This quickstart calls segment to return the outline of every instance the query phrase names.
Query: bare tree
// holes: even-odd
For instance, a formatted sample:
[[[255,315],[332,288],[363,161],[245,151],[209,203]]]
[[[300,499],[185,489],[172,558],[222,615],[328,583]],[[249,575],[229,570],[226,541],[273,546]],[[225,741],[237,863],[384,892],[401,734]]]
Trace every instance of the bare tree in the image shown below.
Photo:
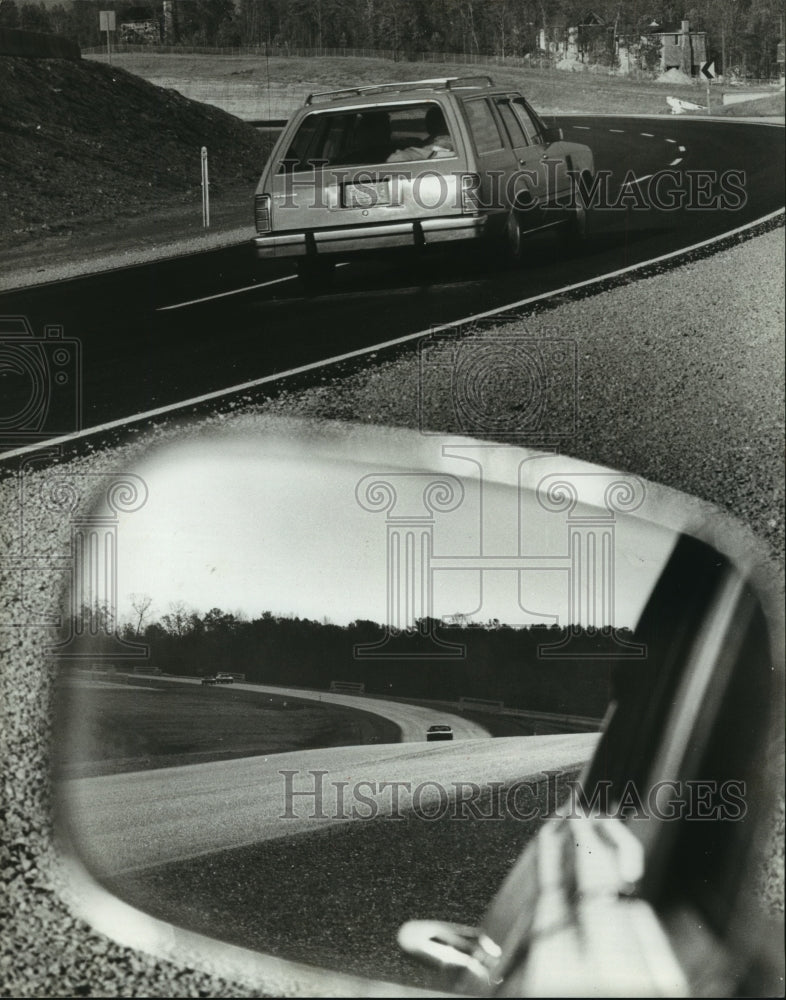
[[[152,597],[147,594],[139,594],[135,593],[131,595],[131,605],[137,617],[136,619],[135,634],[139,636],[143,623],[152,604]]]

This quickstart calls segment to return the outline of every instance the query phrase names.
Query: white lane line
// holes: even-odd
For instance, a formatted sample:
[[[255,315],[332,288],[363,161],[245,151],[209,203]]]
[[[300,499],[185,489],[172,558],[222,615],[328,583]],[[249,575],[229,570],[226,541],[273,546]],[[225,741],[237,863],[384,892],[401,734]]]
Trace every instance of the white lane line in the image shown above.
[[[154,311],[168,311],[223,298],[233,296],[260,289],[275,284],[292,280],[298,275],[289,275],[287,276],[256,284],[216,294],[159,307]]]
[[[299,275],[293,274],[253,285],[231,290],[213,295],[157,308],[155,311],[167,311],[185,307],[248,292],[295,279]],[[343,262],[336,265],[337,268],[348,266],[348,262]]]
[[[202,403],[220,399],[243,391],[260,387],[288,377],[368,355],[437,333],[513,311],[560,295],[608,281],[690,253],[757,227],[786,214],[786,209],[782,208],[734,229],[683,248],[588,279],[443,324],[319,361],[148,411],[12,450],[0,454],[2,460],[78,440],[93,434],[117,429],[150,419],[177,412]]]
[[[678,146],[679,152],[684,153],[686,152],[686,147],[682,145]]]
[[[677,144],[677,141],[673,139],[669,138],[666,138],[665,141],[666,143],[673,144]]]
[[[644,137],[655,137],[654,134],[645,132],[641,132],[640,135]]]
[[[610,132],[615,133],[624,134],[625,130],[619,129],[609,129]]]
[[[592,129],[588,126],[575,126],[574,124],[573,128],[579,130],[590,130]]]
[[[672,167],[677,165],[681,163],[683,159],[682,157],[679,157],[669,163],[668,166]]]
[[[649,174],[641,177],[635,178],[631,180],[624,183],[621,188],[635,185],[640,183],[654,176],[653,174]]]

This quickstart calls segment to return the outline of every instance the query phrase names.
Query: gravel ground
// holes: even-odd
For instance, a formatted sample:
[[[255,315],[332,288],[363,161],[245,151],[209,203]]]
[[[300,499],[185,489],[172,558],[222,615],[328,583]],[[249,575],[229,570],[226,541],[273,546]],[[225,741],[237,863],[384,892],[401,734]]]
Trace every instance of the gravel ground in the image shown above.
[[[628,470],[711,500],[742,518],[767,545],[774,560],[783,568],[784,416],[784,307],[783,228],[664,274],[630,283],[597,296],[542,309],[510,324],[484,327],[472,334],[477,350],[499,338],[571,338],[576,348],[576,426],[562,446],[568,453]],[[53,677],[42,668],[45,630],[39,627],[0,628],[4,773],[2,804],[4,831],[0,859],[5,885],[0,943],[0,991],[7,996],[260,996],[259,985],[237,984],[149,958],[121,947],[85,927],[62,900],[63,874],[51,843],[48,722]],[[261,405],[268,412],[418,426],[418,357],[413,355],[369,366],[361,373],[333,378],[317,388],[283,394]],[[0,623],[31,620],[11,564],[20,553],[20,511],[13,479],[0,480]],[[68,524],[54,525],[47,511],[31,499],[25,505],[25,543],[51,563],[67,539]],[[80,473],[125,469],[146,443],[177,432],[166,424],[139,433],[133,444],[74,460],[69,468]],[[448,430],[456,425],[452,381],[430,366],[429,425]],[[517,376],[501,374],[492,385],[510,440],[529,439],[516,406]],[[775,837],[766,891],[772,909],[783,909],[783,841]],[[58,576],[50,571],[35,593],[37,607],[54,607]],[[449,347],[437,344],[427,348],[434,360]],[[209,417],[224,424],[247,417]]]

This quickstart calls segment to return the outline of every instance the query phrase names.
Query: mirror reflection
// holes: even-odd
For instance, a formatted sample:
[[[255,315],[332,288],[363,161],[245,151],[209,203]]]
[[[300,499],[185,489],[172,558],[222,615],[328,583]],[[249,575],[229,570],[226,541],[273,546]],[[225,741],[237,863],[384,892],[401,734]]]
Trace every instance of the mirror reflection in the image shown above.
[[[60,643],[59,784],[63,827],[86,866],[115,894],[157,917],[249,948],[316,965],[417,984],[429,982],[424,970],[396,947],[396,929],[411,918],[476,923],[523,846],[564,796],[595,748],[619,664],[641,673],[652,667],[640,626],[678,542],[678,532],[647,519],[651,504],[642,481],[558,456],[460,439],[443,440],[390,430],[274,423],[247,435],[186,434],[96,492],[92,506],[75,522],[73,575]]]

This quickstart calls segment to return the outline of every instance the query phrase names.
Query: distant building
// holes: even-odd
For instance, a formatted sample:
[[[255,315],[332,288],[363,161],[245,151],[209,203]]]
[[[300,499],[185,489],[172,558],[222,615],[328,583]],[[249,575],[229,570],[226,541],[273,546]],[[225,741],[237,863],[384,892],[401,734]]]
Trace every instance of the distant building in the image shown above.
[[[157,44],[161,41],[161,34],[158,20],[145,20],[143,21],[124,22],[119,25],[119,40],[120,44],[132,45]]]
[[[661,45],[661,72],[673,68],[679,69],[687,75],[694,76],[698,74],[701,67],[707,60],[707,48],[706,31],[691,31],[689,21],[683,20],[678,28],[670,28],[666,30],[660,26],[649,34],[659,37]]]
[[[119,39],[120,44],[134,45],[157,44],[161,42],[160,6],[156,5],[143,5],[131,7],[125,10],[123,14],[127,19],[119,24]]]
[[[586,13],[579,24],[571,25],[563,18],[556,18],[548,28],[540,28],[538,35],[538,48],[555,59],[590,64],[606,64],[614,62],[625,72],[637,69],[656,69],[662,72],[675,67],[690,76],[696,76],[707,59],[706,31],[691,31],[689,21],[684,20],[677,26],[660,26],[653,21],[644,32],[623,25],[615,26],[593,11]],[[650,65],[644,58],[643,52],[659,51],[659,63]]]

